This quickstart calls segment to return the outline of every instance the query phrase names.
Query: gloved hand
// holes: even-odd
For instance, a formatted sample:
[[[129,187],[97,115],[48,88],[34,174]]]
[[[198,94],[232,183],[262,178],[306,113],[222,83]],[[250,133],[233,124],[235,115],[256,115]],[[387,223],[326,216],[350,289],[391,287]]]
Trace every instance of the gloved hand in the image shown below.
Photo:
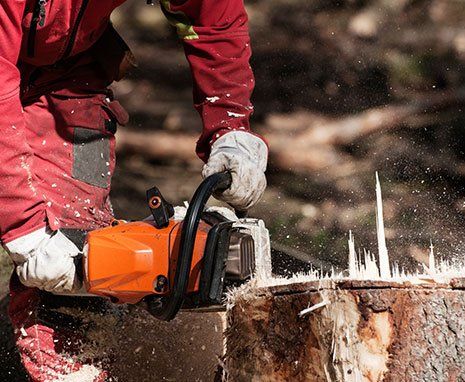
[[[204,178],[216,173],[226,171],[230,171],[232,176],[232,183],[230,188],[219,194],[215,194],[216,198],[229,204],[239,211],[246,211],[258,202],[265,191],[266,185],[266,178],[264,173],[266,169],[268,154],[268,149],[263,140],[252,134],[244,131],[233,131],[224,135],[213,143],[209,159],[203,169],[202,174]]]
[[[80,253],[79,249],[60,231],[52,231],[45,227],[16,239],[4,245],[4,247],[9,253],[16,266],[16,271],[20,280],[25,286],[38,288],[46,291],[59,293],[76,291],[80,289],[82,282],[77,275],[75,264],[75,259]]]

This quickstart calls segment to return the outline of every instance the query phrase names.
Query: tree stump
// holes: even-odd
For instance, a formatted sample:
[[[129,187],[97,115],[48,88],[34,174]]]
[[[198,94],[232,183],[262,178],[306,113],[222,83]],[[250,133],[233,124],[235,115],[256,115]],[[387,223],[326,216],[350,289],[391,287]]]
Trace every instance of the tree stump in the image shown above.
[[[412,381],[465,381],[465,279],[454,279],[443,283],[436,283],[430,280],[416,284],[410,282],[358,281],[334,281],[326,280],[255,289],[238,293],[233,299],[233,304],[228,313],[228,328],[226,334],[225,372],[227,380],[236,382],[247,381],[309,381],[313,382],[360,381],[389,381],[393,382]]]

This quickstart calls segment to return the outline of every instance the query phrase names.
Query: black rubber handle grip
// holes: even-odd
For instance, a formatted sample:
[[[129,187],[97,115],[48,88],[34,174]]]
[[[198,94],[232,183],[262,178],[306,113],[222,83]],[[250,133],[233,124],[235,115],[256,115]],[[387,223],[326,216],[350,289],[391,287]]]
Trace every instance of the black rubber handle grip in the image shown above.
[[[151,314],[157,318],[165,321],[169,321],[173,319],[181,308],[187,291],[191,269],[194,246],[199,223],[206,204],[208,200],[215,191],[223,191],[230,187],[232,180],[230,172],[224,172],[209,176],[200,184],[191,200],[184,220],[182,224],[179,254],[177,264],[174,280],[169,297],[158,307],[151,309]]]

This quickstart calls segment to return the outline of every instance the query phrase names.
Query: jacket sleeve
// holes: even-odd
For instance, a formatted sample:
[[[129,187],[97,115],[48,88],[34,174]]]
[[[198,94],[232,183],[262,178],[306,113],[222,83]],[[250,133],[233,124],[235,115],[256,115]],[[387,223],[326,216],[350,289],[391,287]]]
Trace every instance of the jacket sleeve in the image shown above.
[[[203,125],[203,131],[197,143],[197,154],[204,162],[208,159],[211,144],[221,136],[232,130],[250,131],[249,118],[253,110],[250,99],[254,86],[254,78],[249,62],[251,51],[248,27],[248,18],[242,0],[161,0],[162,9],[166,17],[176,27],[179,37],[183,40],[186,56],[189,62],[193,78],[194,92],[194,104],[202,119]]]
[[[31,170],[33,155],[25,137],[25,125],[19,93],[20,75],[16,66],[21,45],[22,34],[21,23],[26,1],[22,0],[5,0],[0,2],[0,126],[0,233],[2,242],[5,243],[40,228],[45,225],[45,211],[41,197],[37,194],[36,180]]]

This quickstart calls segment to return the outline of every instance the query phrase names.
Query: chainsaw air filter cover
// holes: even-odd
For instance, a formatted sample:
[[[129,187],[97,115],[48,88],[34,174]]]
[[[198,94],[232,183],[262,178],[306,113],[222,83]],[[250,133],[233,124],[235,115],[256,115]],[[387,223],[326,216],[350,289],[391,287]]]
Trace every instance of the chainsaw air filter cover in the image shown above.
[[[87,243],[84,252],[84,278],[88,292],[92,294],[109,297],[116,301],[123,303],[136,303],[146,296],[151,295],[165,296],[169,294],[173,276],[175,272],[180,238],[180,232],[181,222],[171,220],[166,228],[157,229],[151,221],[129,222],[122,222],[116,225],[93,231],[88,234]],[[210,226],[205,223],[201,222],[197,234],[193,254],[193,259],[189,280],[188,293],[198,291],[203,256]]]

